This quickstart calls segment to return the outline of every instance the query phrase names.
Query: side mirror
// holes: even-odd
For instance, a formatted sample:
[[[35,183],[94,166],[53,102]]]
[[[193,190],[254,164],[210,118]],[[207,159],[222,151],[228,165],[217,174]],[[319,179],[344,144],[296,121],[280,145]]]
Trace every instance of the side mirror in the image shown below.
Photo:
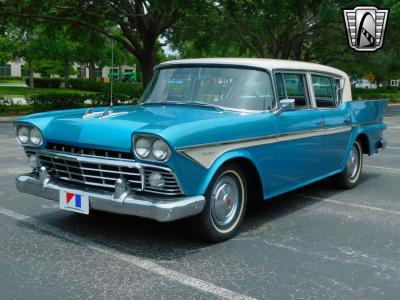
[[[284,99],[280,100],[280,107],[282,111],[290,111],[295,109],[295,100],[293,99]]]

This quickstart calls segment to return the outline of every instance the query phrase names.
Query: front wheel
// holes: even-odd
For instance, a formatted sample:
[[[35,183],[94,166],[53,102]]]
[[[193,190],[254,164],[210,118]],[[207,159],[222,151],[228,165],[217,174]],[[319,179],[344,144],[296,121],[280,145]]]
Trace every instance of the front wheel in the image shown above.
[[[345,169],[342,172],[335,176],[336,182],[339,187],[347,189],[350,189],[356,186],[359,182],[361,172],[363,163],[363,156],[361,143],[357,140],[353,145],[347,161]]]
[[[242,170],[235,165],[231,164],[221,168],[214,177],[209,186],[205,195],[206,199],[206,203],[203,212],[191,219],[191,226],[195,233],[205,240],[211,242],[220,242],[231,238],[236,234],[245,214],[247,199],[247,182]]]

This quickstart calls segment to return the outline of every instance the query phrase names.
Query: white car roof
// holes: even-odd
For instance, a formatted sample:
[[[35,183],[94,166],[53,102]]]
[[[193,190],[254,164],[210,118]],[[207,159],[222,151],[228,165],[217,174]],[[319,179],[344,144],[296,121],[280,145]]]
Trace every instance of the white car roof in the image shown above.
[[[184,64],[215,64],[228,65],[249,66],[262,68],[270,70],[282,69],[289,70],[295,70],[310,71],[328,73],[344,78],[343,95],[343,101],[352,101],[351,91],[351,87],[348,75],[344,72],[338,69],[328,66],[314,63],[288,60],[273,59],[253,58],[199,58],[197,59],[187,59],[175,60],[164,62],[159,65],[160,67]]]

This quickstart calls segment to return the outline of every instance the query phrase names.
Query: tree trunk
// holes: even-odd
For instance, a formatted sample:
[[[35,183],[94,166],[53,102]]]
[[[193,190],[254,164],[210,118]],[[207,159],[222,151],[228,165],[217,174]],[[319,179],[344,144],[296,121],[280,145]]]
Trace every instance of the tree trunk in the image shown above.
[[[153,75],[153,69],[157,62],[157,46],[156,44],[158,35],[148,35],[143,42],[143,49],[140,54],[136,56],[138,58],[142,71],[142,75],[143,87],[146,87],[150,81]]]
[[[96,80],[96,67],[94,63],[90,63],[88,64],[89,74],[89,79],[92,80]]]
[[[29,75],[29,89],[34,89],[34,82],[33,65],[33,61],[31,60],[28,61]]]
[[[69,86],[69,64],[67,59],[65,59],[64,62],[64,84],[65,88],[68,88]]]

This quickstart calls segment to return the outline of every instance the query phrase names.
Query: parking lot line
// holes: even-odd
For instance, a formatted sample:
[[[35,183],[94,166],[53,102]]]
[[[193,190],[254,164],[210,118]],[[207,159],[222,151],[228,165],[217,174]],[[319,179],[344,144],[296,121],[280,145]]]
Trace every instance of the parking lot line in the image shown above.
[[[391,172],[400,173],[400,169],[398,168],[392,168],[379,166],[369,165],[365,165],[364,163],[363,167],[372,168],[378,169]]]
[[[25,173],[33,171],[27,167],[17,167],[15,168],[8,168],[1,170],[0,171],[0,175],[16,175]]]
[[[369,210],[376,211],[393,214],[398,215],[400,215],[400,211],[386,209],[377,207],[347,202],[328,198],[325,198],[303,194],[296,194],[294,195],[314,200],[325,202],[348,206],[352,207],[365,209]]]
[[[71,233],[33,218],[2,207],[0,207],[0,213],[7,216],[35,227],[41,230],[52,234],[58,237],[77,243],[94,251],[109,255],[129,263],[145,270],[165,277],[171,280],[173,280],[182,284],[224,299],[256,299],[235,292],[213,284],[178,272],[164,267],[148,259],[120,252],[112,248]]]

